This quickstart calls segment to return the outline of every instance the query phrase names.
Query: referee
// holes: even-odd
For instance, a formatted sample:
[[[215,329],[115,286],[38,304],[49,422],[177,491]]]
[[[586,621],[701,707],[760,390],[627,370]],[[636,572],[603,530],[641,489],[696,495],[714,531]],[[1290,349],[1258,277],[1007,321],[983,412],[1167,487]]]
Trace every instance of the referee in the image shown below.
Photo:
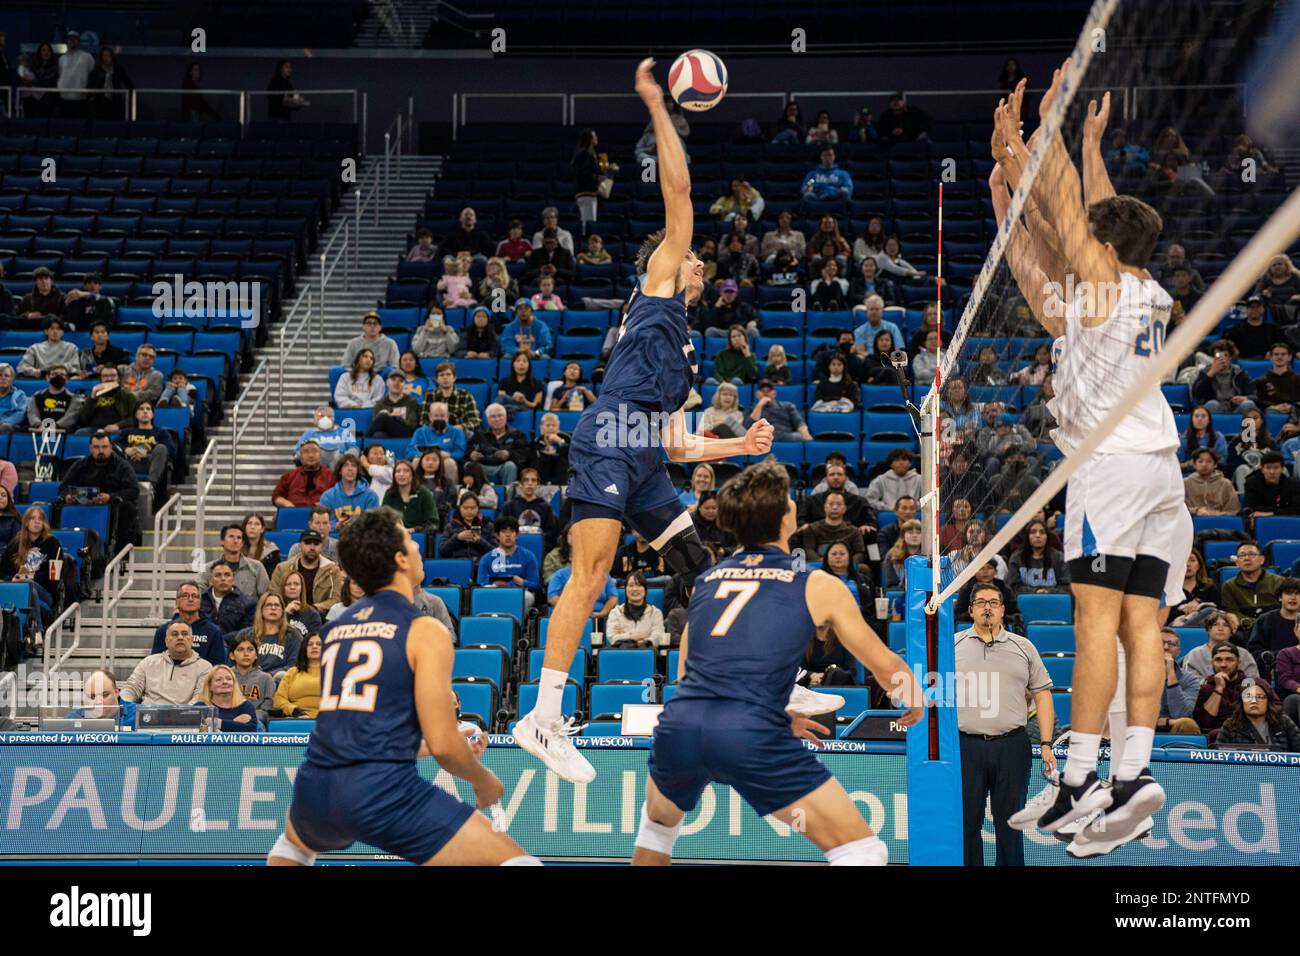
[[[986,802],[990,798],[996,835],[996,865],[1001,866],[1024,866],[1023,835],[1009,825],[1008,818],[1025,806],[1031,763],[1031,743],[1026,733],[1028,695],[1032,693],[1045,739],[1037,742],[1047,771],[1056,768],[1049,735],[1055,721],[1051,691],[1052,683],[1036,649],[1027,639],[1003,629],[1004,607],[1001,592],[995,584],[977,584],[971,591],[969,606],[974,626],[956,635],[955,664],[959,689],[969,689],[956,700],[961,749],[965,866],[984,865],[983,830]]]

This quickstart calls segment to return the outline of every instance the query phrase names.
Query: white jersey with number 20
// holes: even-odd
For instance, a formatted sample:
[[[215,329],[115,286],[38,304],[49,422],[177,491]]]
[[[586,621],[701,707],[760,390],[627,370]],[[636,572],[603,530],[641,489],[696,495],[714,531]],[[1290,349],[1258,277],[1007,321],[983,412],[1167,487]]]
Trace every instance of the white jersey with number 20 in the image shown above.
[[[1154,279],[1143,280],[1128,272],[1121,272],[1119,294],[1107,320],[1099,326],[1087,327],[1081,323],[1080,293],[1066,306],[1064,346],[1053,349],[1059,362],[1052,378],[1055,394],[1047,406],[1059,424],[1051,436],[1064,453],[1071,454],[1136,383],[1149,384],[1149,389],[1121,422],[1100,444],[1095,454],[1142,454],[1177,450],[1179,439],[1173,414],[1147,361],[1162,349],[1170,318],[1173,299]]]

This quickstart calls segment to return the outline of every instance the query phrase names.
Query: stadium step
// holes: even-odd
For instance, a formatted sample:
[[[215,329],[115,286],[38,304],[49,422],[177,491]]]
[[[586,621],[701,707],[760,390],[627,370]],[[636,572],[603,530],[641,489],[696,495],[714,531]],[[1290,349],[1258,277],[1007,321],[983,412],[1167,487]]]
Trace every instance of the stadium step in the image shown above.
[[[150,650],[155,627],[171,616],[175,586],[195,576],[196,547],[208,561],[217,553],[220,527],[255,509],[273,521],[270,493],[281,473],[291,466],[295,441],[308,426],[311,410],[329,402],[328,370],[339,363],[346,342],[358,333],[360,316],[381,301],[399,254],[441,165],[440,157],[403,157],[401,178],[392,180],[387,203],[381,203],[378,226],[372,215],[363,217],[359,238],[359,264],[346,291],[337,271],[325,299],[324,336],[314,336],[311,363],[300,348],[280,370],[279,329],[273,330],[268,346],[257,351],[256,363],[266,359],[271,385],[265,442],[260,411],[240,438],[235,497],[232,503],[230,471],[233,405],[228,405],[226,421],[208,433],[219,445],[219,466],[205,503],[205,534],[195,534],[196,456],[188,482],[173,489],[181,494],[180,532],[161,550],[151,525],[143,531],[141,547],[135,550],[134,579],[116,606],[117,634],[113,671],[124,678]],[[107,628],[102,601],[98,597],[82,601],[81,640],[61,671],[79,687],[80,675],[99,666]],[[341,214],[321,241],[322,248],[342,226]],[[36,717],[35,707],[18,707],[19,719]],[[246,395],[251,375],[241,376],[238,396]],[[162,615],[155,614],[154,593],[161,595]],[[301,281],[314,283],[318,264]],[[280,371],[283,375],[283,407],[280,401]]]
[[[356,36],[355,45],[362,48],[421,48],[426,33],[435,20],[436,3],[431,0],[383,0],[372,4],[371,13]]]

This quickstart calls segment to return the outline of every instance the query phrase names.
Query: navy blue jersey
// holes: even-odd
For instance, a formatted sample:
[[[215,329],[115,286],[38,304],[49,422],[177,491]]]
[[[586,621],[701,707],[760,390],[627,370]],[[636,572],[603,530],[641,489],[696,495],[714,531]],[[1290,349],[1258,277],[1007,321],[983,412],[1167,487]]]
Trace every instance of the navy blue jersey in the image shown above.
[[[688,609],[688,644],[685,674],[668,707],[680,700],[733,700],[769,709],[784,720],[790,693],[806,650],[817,631],[807,608],[805,592],[809,571],[792,569],[793,556],[773,546],[736,553],[699,576]]]
[[[339,767],[372,762],[407,762],[414,765],[422,737],[414,697],[414,675],[407,658],[407,638],[414,619],[429,616],[396,591],[384,590],[354,602],[339,618],[322,628],[321,697],[319,713],[307,747],[306,762],[323,768]]]
[[[620,331],[620,335],[607,364],[597,405],[612,407],[622,403],[641,409],[671,414],[682,408],[688,397],[697,371],[696,356],[687,322],[684,291],[670,298],[647,296],[638,287],[634,291]]]

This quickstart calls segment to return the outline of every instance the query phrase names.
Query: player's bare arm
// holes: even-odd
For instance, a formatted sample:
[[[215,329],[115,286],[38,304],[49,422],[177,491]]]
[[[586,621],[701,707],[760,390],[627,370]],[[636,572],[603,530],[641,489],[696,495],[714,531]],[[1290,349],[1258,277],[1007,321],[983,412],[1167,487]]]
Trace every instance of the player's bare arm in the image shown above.
[[[1062,280],[1051,277],[1040,264],[1043,248],[1036,243],[1022,224],[1017,223],[1014,227],[1007,245],[1007,261],[1015,279],[1037,321],[1054,337],[1064,334],[1064,305],[1056,291],[1061,286],[1052,284]],[[996,219],[1000,222],[1005,220],[1010,204],[1010,200],[1002,164],[998,162],[990,176],[989,183]],[[994,137],[994,159],[999,159],[999,132],[995,126]]]
[[[810,574],[806,589],[806,600],[814,625],[830,623],[844,647],[870,671],[882,688],[888,689],[891,697],[904,703],[908,710],[899,720],[905,726],[912,726],[921,720],[923,709],[923,694],[915,676],[900,657],[883,643],[863,618],[857,603],[844,583],[823,571],[817,570]]]
[[[1044,218],[1054,228],[1077,284],[1087,282],[1099,287],[1116,283],[1120,278],[1112,256],[1107,255],[1106,248],[1091,235],[1087,222],[1087,215],[1081,199],[1081,179],[1060,138],[1054,136],[1047,144],[1041,168],[1033,183],[1030,196],[1038,203]],[[1001,114],[1000,128],[1007,145],[1015,155],[1025,157],[1029,154],[1018,127],[1018,117],[1007,111]],[[1070,64],[1068,59],[1054,72],[1052,84],[1039,113],[1045,117],[1060,90]],[[1101,324],[1109,315],[1104,296],[1091,296],[1095,313],[1081,317],[1086,324]]]
[[[657,173],[665,207],[665,237],[647,263],[644,290],[648,296],[669,297],[676,293],[682,261],[690,249],[693,232],[693,212],[690,177],[682,144],[664,104],[664,93],[652,74],[655,61],[647,57],[638,65],[634,87],[649,111],[655,135],[657,155]]]
[[[415,675],[414,693],[421,730],[430,755],[434,757],[442,768],[474,787],[478,808],[483,809],[499,801],[504,789],[496,776],[478,761],[457,725],[454,693],[451,684],[454,650],[450,636],[443,625],[429,618],[419,618],[411,623],[407,642],[408,658]]]
[[[1100,107],[1095,99],[1090,100],[1084,122],[1082,148],[1084,203],[1088,206],[1101,200],[1113,197],[1116,193],[1103,160],[1101,147],[1110,113],[1110,91],[1102,96]]]
[[[684,412],[680,409],[671,416],[667,425],[661,430],[660,438],[669,460],[676,462],[701,462],[737,456],[766,454],[770,451],[774,430],[770,423],[760,418],[752,424],[743,437],[726,439],[710,438],[693,434],[687,426]]]

